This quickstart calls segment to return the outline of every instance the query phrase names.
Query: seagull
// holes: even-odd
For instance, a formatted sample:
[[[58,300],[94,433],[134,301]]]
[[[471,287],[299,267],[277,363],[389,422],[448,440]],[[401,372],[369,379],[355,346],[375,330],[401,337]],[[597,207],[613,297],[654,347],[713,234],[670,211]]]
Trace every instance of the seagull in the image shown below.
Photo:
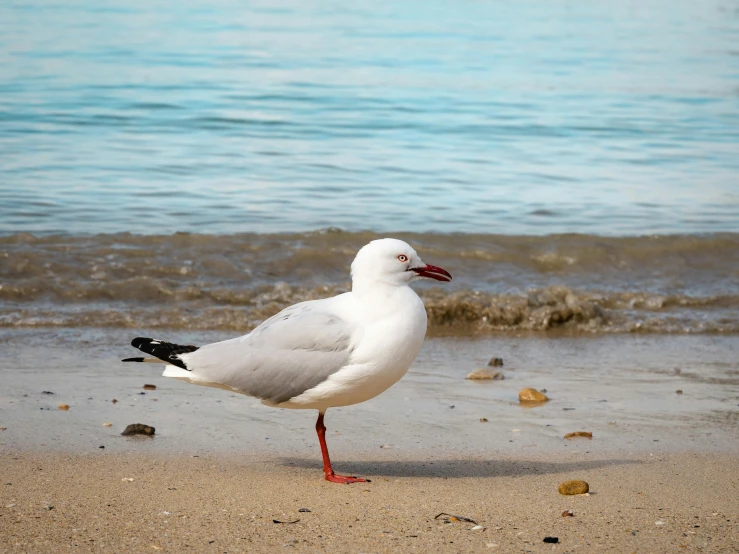
[[[420,350],[427,330],[427,317],[422,299],[408,286],[415,281],[426,278],[447,283],[452,280],[450,273],[439,267],[425,264],[413,248],[401,240],[386,238],[372,241],[360,249],[351,265],[352,291],[329,298],[302,302],[286,308],[243,336],[202,346],[180,345],[144,337],[134,338],[131,345],[155,358],[127,358],[124,362],[162,362],[168,364],[162,375],[204,386],[220,388],[258,398],[266,405],[281,408],[318,410],[316,429],[322,453],[325,479],[332,482],[348,484],[369,481],[353,476],[338,475],[333,471],[325,439],[324,416],[328,408],[352,405],[369,400],[383,392],[403,377]]]

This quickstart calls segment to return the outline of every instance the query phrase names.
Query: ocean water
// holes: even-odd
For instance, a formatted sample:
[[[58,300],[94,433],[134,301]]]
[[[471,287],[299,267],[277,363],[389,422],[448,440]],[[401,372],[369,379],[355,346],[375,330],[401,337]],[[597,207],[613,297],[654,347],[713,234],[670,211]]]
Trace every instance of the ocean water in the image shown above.
[[[0,237],[0,327],[118,327],[243,332],[295,302],[335,295],[350,289],[349,266],[358,248],[380,235],[332,231],[294,234],[253,234],[219,235],[196,234],[152,235],[112,234],[77,237],[18,234]],[[451,234],[398,234],[418,248],[425,262],[444,267],[455,277],[452,283],[419,283],[416,287],[425,301],[432,333],[461,336],[528,331],[563,331],[576,334],[651,333],[690,334],[718,333],[739,335],[739,233],[697,236],[629,237],[600,237],[588,235],[518,236]]]
[[[295,0],[254,2],[184,0],[177,3],[38,0],[0,3],[0,233],[72,234],[197,232],[210,234],[307,232],[329,227],[352,231],[534,235],[571,232],[609,236],[733,232],[739,227],[739,8],[734,0],[587,2],[562,1],[300,2]]]
[[[176,5],[79,1],[4,2],[0,7],[0,326],[117,327],[244,331],[291,303],[348,290],[348,263],[366,241],[389,234],[408,239],[428,261],[446,267],[456,278],[448,287],[420,287],[434,333],[463,335],[507,331],[565,330],[576,333],[739,333],[739,6],[728,0],[661,2],[376,2],[350,5],[328,2],[181,2]]]

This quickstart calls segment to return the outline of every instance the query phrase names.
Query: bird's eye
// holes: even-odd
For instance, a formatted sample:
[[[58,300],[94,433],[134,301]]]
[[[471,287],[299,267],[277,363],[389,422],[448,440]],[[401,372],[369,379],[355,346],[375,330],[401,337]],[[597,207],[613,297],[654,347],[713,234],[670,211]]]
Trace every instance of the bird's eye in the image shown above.
[[[408,257],[405,255],[402,254],[397,257],[397,259],[401,262],[406,262],[408,261]]]

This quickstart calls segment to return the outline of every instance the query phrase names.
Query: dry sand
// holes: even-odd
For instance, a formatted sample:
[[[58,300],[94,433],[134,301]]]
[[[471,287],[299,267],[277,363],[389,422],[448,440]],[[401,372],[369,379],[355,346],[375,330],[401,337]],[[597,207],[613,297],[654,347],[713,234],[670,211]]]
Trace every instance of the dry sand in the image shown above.
[[[316,457],[183,456],[94,452],[83,454],[12,452],[1,452],[0,550],[6,552],[261,552],[284,551],[329,552],[598,552],[739,552],[739,457],[731,454],[614,454],[594,456],[581,451],[550,456],[523,454],[505,459],[470,457],[446,459],[417,456],[406,458],[388,451],[370,459],[335,460],[336,470],[372,478],[369,484],[341,485],[324,482]],[[557,492],[559,482],[582,478],[590,483],[591,495],[564,497]],[[483,528],[464,522],[445,523],[441,512],[471,518]],[[547,535],[560,539],[557,545],[542,542]],[[574,517],[562,517],[562,511],[572,509]]]

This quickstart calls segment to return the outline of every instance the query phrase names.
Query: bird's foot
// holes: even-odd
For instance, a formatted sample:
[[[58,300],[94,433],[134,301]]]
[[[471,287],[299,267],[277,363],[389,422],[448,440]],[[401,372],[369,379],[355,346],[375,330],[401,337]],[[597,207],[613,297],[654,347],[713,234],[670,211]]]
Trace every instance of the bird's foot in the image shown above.
[[[372,482],[367,479],[358,478],[353,476],[344,476],[336,474],[332,472],[333,473],[326,473],[325,478],[327,481],[344,484]]]

